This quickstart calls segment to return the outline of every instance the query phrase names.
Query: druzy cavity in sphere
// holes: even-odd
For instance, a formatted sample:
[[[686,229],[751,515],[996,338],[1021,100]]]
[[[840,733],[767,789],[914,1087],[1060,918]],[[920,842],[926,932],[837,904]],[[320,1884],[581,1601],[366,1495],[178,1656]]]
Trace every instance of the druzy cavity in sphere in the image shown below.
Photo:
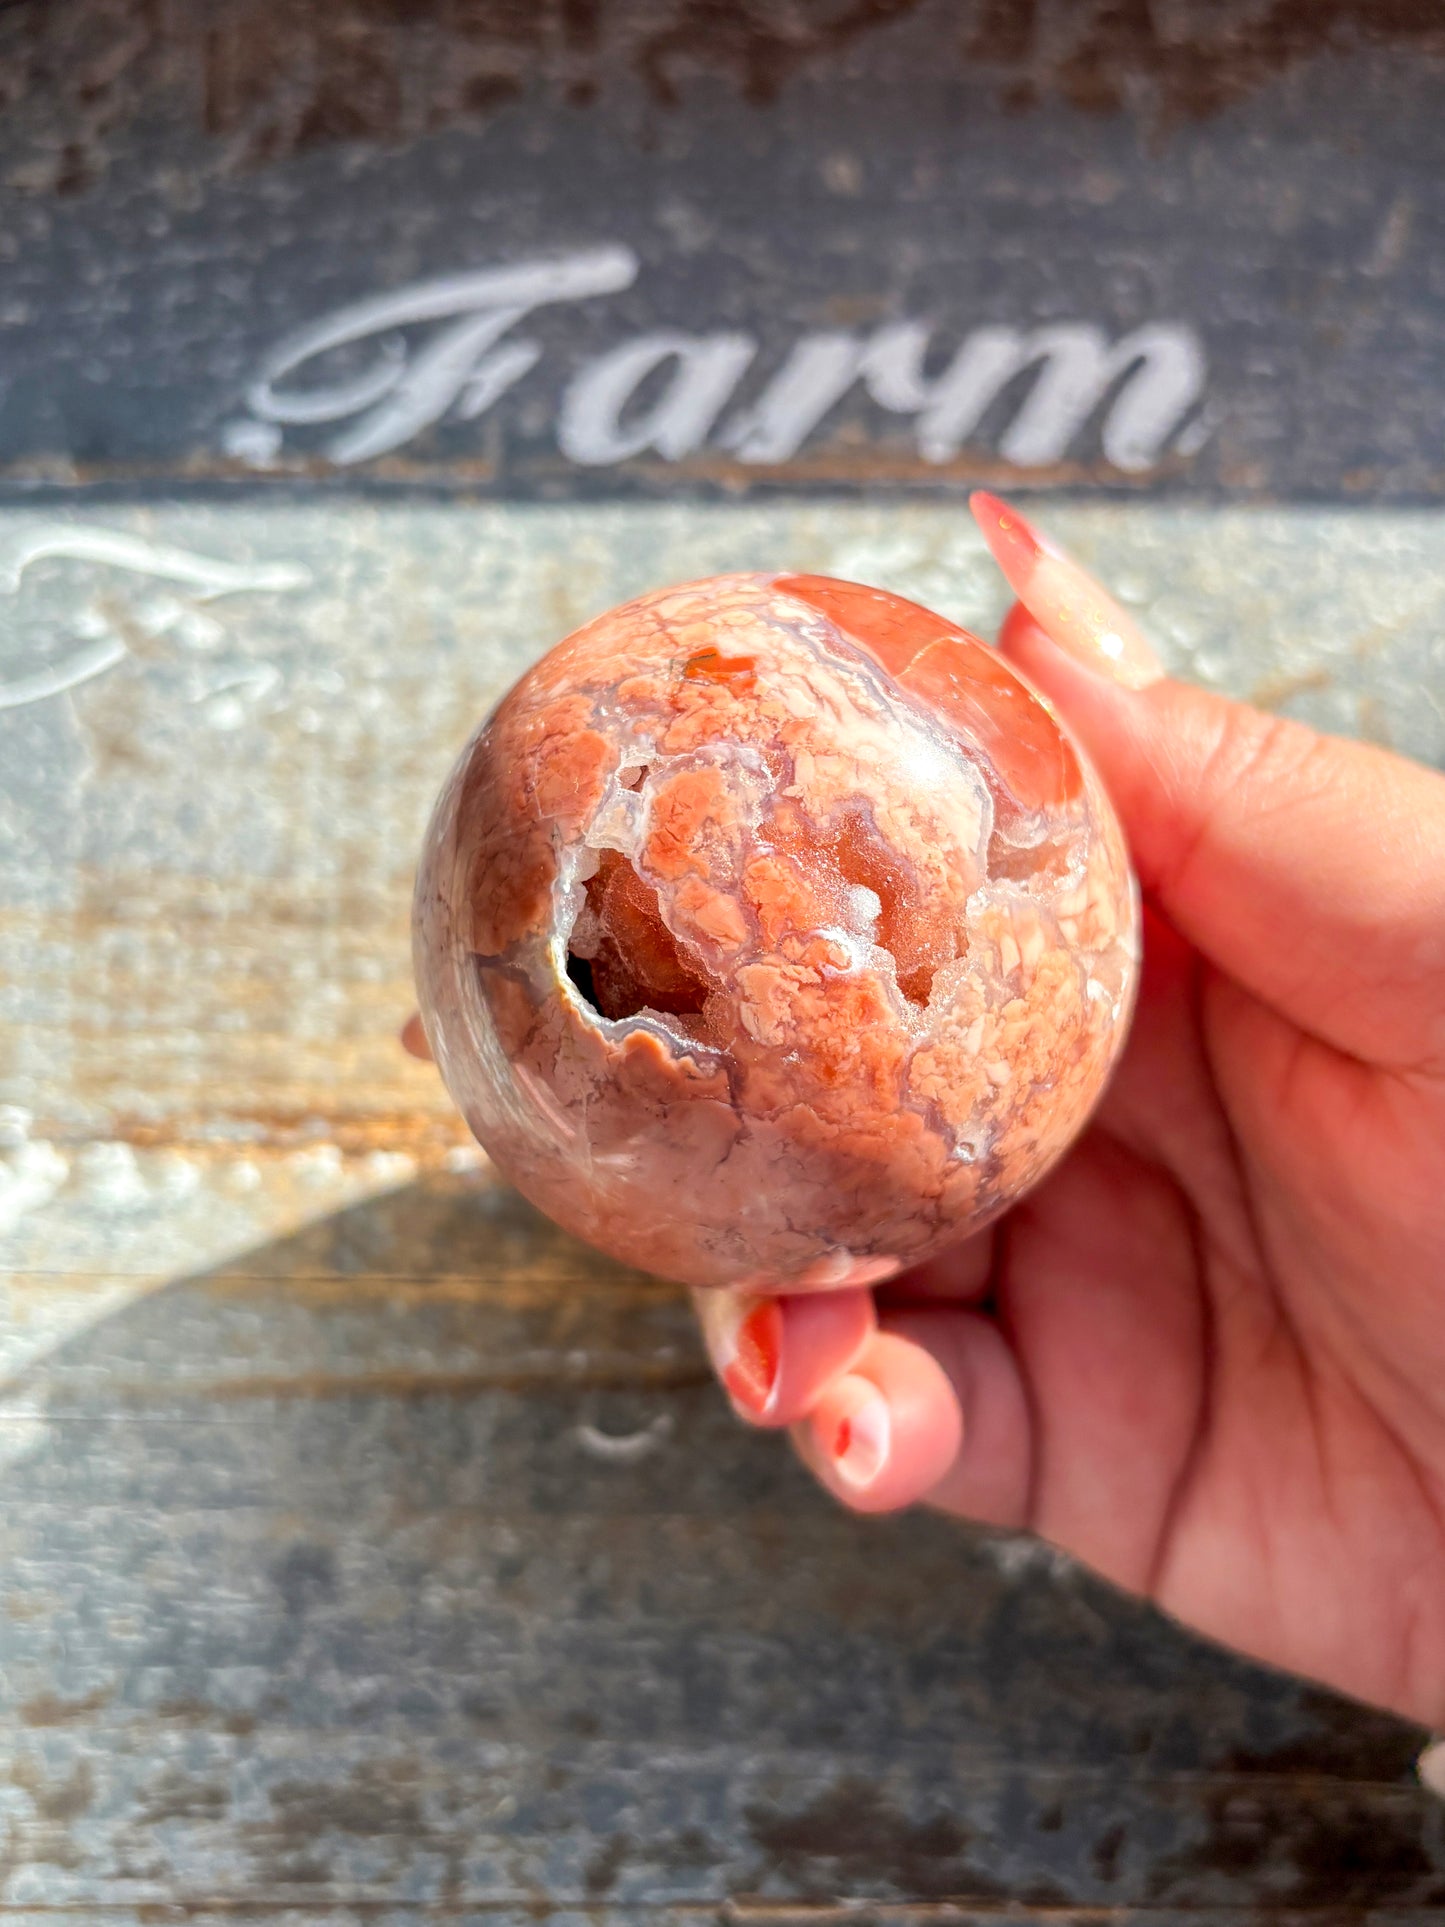
[[[500,1170],[559,1224],[628,1262],[694,1284],[800,1289],[878,1282],[994,1217],[1042,1174],[1079,1130],[1123,1041],[1138,963],[1137,900],[1120,831],[1100,784],[1045,702],[991,650],[938,615],[882,591],[821,577],[737,574],[654,593],[607,613],[557,646],[517,683],[469,743],[436,806],[417,883],[415,949],[424,1024],[448,1088]]]

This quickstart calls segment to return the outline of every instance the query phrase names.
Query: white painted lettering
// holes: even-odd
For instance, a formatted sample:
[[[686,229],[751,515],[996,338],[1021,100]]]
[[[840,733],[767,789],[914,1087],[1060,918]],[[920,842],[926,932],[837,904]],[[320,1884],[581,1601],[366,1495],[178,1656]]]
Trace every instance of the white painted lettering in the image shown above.
[[[1203,352],[1192,329],[1175,324],[1155,324],[1132,331],[1111,345],[1101,329],[1088,324],[1061,323],[1027,331],[997,325],[973,330],[943,374],[928,382],[921,373],[928,332],[917,324],[903,324],[872,344],[870,388],[883,405],[918,414],[919,453],[932,464],[952,460],[1009,383],[1032,368],[1038,372],[998,444],[999,455],[1021,467],[1043,467],[1062,461],[1080,432],[1118,386],[1102,420],[1101,437],[1106,460],[1132,472],[1155,465],[1173,433],[1202,396],[1205,372]]]
[[[756,403],[725,430],[725,440],[746,463],[777,463],[791,459],[856,383],[882,408],[916,416],[919,453],[931,465],[953,460],[1011,381],[1032,368],[1036,377],[998,443],[999,453],[1021,467],[1046,466],[1063,460],[1075,438],[1119,383],[1102,425],[1104,452],[1113,465],[1132,472],[1157,463],[1170,435],[1202,396],[1205,372],[1202,351],[1191,329],[1161,324],[1135,330],[1110,346],[1102,331],[1084,324],[1062,324],[1032,331],[989,325],[971,331],[944,372],[929,380],[922,372],[931,332],[921,323],[889,324],[867,339],[843,333],[809,335],[797,344]]]
[[[247,393],[248,406],[265,422],[310,425],[360,417],[327,446],[326,455],[339,464],[357,463],[400,446],[439,419],[465,390],[464,413],[474,418],[534,364],[541,351],[520,343],[485,361],[483,357],[512,326],[537,306],[621,291],[635,280],[639,261],[629,248],[605,247],[570,255],[446,277],[359,302],[297,332],[279,346]],[[280,391],[278,385],[314,359],[378,335],[384,337],[370,366],[356,376],[298,391]],[[441,320],[451,321],[414,359],[393,331]]]
[[[749,464],[775,464],[791,460],[858,379],[863,369],[866,347],[856,336],[842,332],[806,335],[797,343],[754,404],[725,427],[720,440]]]
[[[562,403],[557,435],[563,454],[580,465],[601,465],[619,462],[652,449],[673,462],[700,448],[757,350],[751,336],[727,333],[699,336],[660,330],[609,351],[584,368],[569,386]],[[625,422],[628,405],[645,379],[670,361],[677,364],[658,399]]]
[[[711,442],[753,465],[787,463],[821,431],[828,415],[856,388],[884,410],[914,418],[919,458],[930,465],[953,461],[998,417],[997,454],[1022,469],[1062,463],[1094,420],[1107,462],[1129,473],[1153,468],[1171,447],[1187,457],[1207,437],[1206,364],[1198,334],[1185,323],[1151,322],[1113,339],[1092,323],[1069,321],[1024,328],[992,323],[971,329],[934,375],[925,372],[933,332],[925,323],[904,319],[862,335],[841,331],[811,332],[793,343],[754,401],[717,426],[759,347],[749,333],[660,330],[627,338],[581,366],[563,392],[556,427],[561,453],[578,466],[614,465],[649,452],[675,463]],[[333,463],[356,464],[403,446],[443,417],[469,422],[482,416],[540,363],[537,342],[507,337],[539,305],[588,300],[631,286],[640,264],[627,247],[602,248],[445,277],[356,303],[292,335],[276,349],[247,393],[251,416],[226,425],[225,446],[237,459],[268,467],[279,457],[284,428],[340,424],[322,450]],[[324,359],[367,344],[370,359],[358,372],[287,386]]]
[[[60,523],[25,526],[9,531],[0,542],[0,594],[18,596],[27,570],[37,563],[60,559],[102,565],[137,575],[163,579],[192,589],[198,602],[245,592],[291,593],[310,584],[309,570],[287,562],[236,563],[124,531],[88,524]],[[97,601],[85,612],[68,652],[57,662],[24,676],[0,680],[0,711],[21,708],[72,690],[110,670],[128,657],[128,634],[137,626],[134,620],[117,622],[106,602]],[[176,606],[173,615],[184,618],[186,611]]]

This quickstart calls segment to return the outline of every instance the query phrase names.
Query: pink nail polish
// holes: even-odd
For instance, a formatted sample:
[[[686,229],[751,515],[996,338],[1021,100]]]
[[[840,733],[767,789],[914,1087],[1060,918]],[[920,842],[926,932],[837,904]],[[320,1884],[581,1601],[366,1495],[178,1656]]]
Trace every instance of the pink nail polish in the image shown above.
[[[1021,584],[1031,573],[1046,545],[1030,523],[1016,510],[988,491],[975,491],[970,498],[970,506],[980,529],[1016,594],[1022,594]]]
[[[775,1299],[751,1299],[723,1291],[708,1291],[695,1294],[706,1340],[715,1371],[735,1404],[749,1417],[764,1418],[770,1410],[780,1374],[783,1325],[782,1310]]]
[[[413,1013],[406,1021],[399,1034],[401,1045],[410,1055],[422,1061],[433,1062],[432,1054],[419,1013]]]
[[[1142,688],[1161,678],[1164,672],[1138,626],[1075,560],[1037,531],[1018,510],[982,490],[970,498],[977,523],[1013,591],[1058,648],[1095,673],[1130,688]]]
[[[824,1434],[824,1443],[835,1472],[846,1484],[861,1490],[872,1484],[886,1464],[891,1446],[891,1415],[886,1399],[871,1382],[851,1375],[834,1386],[829,1403],[836,1415],[831,1420],[831,1436]]]

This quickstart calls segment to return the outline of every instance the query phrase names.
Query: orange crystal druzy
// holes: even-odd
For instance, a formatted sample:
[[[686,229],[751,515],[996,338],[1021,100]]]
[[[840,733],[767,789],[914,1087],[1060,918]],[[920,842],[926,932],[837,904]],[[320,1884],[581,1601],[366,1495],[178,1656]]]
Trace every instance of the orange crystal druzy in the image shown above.
[[[942,618],[884,591],[812,576],[734,575],[658,592],[605,614],[556,647],[516,684],[464,750],[433,815],[416,889],[416,963],[426,1031],[448,1087],[499,1168],[557,1222],[628,1262],[695,1284],[800,1289],[879,1281],[989,1220],[1042,1174],[1079,1130],[1122,1044],[1138,969],[1138,899],[1112,807],[1050,708],[993,650]]]

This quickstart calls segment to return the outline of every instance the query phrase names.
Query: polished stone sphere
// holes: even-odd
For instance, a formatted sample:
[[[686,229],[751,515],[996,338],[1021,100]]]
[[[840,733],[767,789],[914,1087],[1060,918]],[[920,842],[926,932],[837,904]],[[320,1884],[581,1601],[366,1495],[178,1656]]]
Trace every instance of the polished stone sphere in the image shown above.
[[[1138,901],[1117,819],[1097,779],[1046,702],[990,648],[945,619],[891,594],[830,578],[730,575],[649,594],[599,617],[552,650],[513,687],[467,745],[435,809],[417,882],[414,948],[424,1024],[447,1087],[501,1172],[560,1225],[625,1261],[693,1284],[793,1291],[878,1282],[992,1219],[1040,1177],[1078,1133],[1123,1043],[1138,969]]]

